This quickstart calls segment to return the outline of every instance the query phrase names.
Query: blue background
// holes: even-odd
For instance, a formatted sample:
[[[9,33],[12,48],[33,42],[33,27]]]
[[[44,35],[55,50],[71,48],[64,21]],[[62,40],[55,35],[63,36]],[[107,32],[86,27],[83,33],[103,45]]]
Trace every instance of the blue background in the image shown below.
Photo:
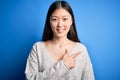
[[[85,44],[87,48],[92,62],[96,80],[120,80],[120,50],[120,1],[118,0],[67,0],[70,4],[73,10],[77,27],[78,34],[81,41]],[[24,80],[25,78],[24,72],[25,70],[26,60],[28,56],[32,46],[36,41],[41,41],[44,25],[48,8],[50,5],[54,0],[4,0],[0,0],[0,80]]]

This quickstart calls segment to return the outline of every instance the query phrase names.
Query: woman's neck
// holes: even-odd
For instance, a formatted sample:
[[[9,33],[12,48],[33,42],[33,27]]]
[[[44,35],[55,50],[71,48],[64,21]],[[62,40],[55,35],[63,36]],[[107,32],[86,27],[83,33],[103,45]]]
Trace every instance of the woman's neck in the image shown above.
[[[52,40],[52,44],[58,46],[65,46],[66,45],[71,41],[66,37],[62,38],[53,38]]]

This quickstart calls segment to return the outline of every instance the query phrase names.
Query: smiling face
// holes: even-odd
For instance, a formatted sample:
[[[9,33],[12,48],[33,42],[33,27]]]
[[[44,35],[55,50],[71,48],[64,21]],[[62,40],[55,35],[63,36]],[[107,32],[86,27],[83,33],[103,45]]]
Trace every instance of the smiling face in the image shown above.
[[[55,10],[52,14],[50,18],[50,22],[51,28],[53,32],[53,36],[56,37],[60,37],[58,38],[63,37],[67,37],[67,35],[68,31],[69,33],[70,27],[72,24],[72,18],[69,12],[62,8],[59,8]]]

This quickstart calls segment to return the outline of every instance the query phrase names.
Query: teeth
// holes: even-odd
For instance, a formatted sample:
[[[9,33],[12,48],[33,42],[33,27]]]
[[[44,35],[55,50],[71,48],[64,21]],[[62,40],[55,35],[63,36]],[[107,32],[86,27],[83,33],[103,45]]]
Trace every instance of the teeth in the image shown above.
[[[63,31],[63,29],[58,29],[58,31]]]
[[[63,33],[64,29],[57,29],[57,31],[61,33],[62,31]]]
[[[66,27],[63,27],[59,28],[56,29],[60,30],[64,30],[65,28]]]
[[[57,30],[60,34],[61,33],[65,30],[65,27],[59,27],[61,28],[57,28]]]

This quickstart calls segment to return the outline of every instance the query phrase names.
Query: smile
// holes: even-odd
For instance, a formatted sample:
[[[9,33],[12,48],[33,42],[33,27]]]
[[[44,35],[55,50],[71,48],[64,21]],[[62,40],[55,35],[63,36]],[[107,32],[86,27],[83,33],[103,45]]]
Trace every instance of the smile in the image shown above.
[[[58,29],[57,30],[58,33],[63,33],[65,29],[61,28],[63,29],[60,28]]]

